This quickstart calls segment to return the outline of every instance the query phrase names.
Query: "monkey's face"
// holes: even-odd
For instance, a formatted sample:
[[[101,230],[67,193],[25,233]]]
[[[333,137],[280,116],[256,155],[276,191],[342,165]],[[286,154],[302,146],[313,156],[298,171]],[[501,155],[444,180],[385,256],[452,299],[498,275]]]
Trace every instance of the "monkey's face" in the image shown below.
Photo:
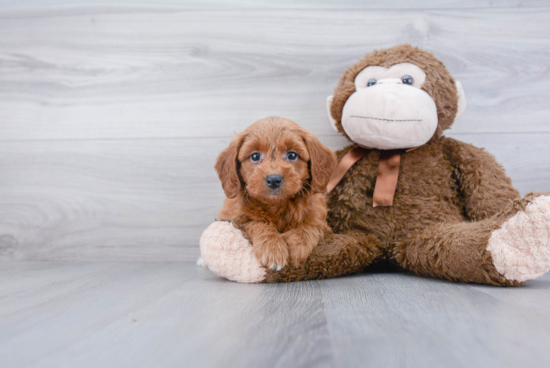
[[[449,128],[462,113],[466,106],[466,99],[460,82],[455,81],[443,64],[430,52],[405,44],[382,50],[373,51],[346,70],[342,75],[335,89],[335,94],[327,99],[329,118],[334,129],[342,133],[351,140],[363,146],[378,149],[397,149],[412,148],[427,143],[432,139],[438,139],[444,130]]]
[[[436,130],[438,123],[437,109],[433,98],[421,88],[426,78],[426,73],[416,65],[409,63],[400,63],[388,68],[380,66],[369,66],[362,70],[356,77],[354,82],[356,91],[349,97],[344,106],[341,120],[342,126],[346,133],[353,141],[369,148],[384,149],[397,149],[417,147],[428,142]]]

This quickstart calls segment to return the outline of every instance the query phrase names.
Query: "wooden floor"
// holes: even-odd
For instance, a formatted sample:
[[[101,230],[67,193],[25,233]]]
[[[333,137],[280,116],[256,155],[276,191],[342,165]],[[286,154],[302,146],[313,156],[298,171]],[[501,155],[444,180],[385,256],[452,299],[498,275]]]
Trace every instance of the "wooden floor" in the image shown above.
[[[518,289],[459,284],[400,273],[363,274],[344,278],[286,284],[250,285],[228,282],[191,263],[169,262],[114,262],[28,263],[0,263],[0,367],[359,367],[550,367],[550,275],[528,283]]]

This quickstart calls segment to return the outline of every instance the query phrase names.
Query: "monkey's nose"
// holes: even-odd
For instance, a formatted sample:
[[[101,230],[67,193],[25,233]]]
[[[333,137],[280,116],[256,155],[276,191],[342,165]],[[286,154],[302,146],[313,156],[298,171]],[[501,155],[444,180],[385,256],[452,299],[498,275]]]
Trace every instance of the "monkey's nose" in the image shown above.
[[[269,188],[273,189],[277,189],[278,188],[282,185],[283,181],[283,180],[282,176],[278,175],[269,175],[265,178],[265,182]]]

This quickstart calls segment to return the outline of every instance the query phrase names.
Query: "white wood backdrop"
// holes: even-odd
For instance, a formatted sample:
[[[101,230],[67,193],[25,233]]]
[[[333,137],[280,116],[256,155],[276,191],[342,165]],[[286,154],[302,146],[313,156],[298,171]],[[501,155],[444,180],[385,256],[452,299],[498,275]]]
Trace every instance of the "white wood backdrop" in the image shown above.
[[[330,129],[325,113],[325,101],[343,70],[371,50],[408,42],[434,52],[463,84],[469,102],[466,112],[447,135],[487,148],[504,166],[521,192],[550,190],[550,3],[543,1],[377,1],[188,1],[103,1],[21,0],[0,2],[0,260],[194,260],[198,255],[198,240],[203,229],[213,220],[224,196],[212,166],[216,156],[228,143],[232,135],[263,116],[283,115],[310,129],[334,150],[346,143]]]

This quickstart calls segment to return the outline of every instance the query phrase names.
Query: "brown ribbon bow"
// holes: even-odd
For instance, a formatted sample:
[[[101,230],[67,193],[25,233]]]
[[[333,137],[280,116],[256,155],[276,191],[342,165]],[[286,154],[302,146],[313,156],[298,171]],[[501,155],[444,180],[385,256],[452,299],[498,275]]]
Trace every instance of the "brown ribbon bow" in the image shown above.
[[[410,152],[418,147],[407,150],[400,149],[392,150],[380,150],[380,156],[375,187],[373,195],[373,207],[386,206],[392,206],[397,184],[399,173],[400,160],[403,153]],[[342,179],[347,171],[358,161],[369,154],[373,150],[369,148],[359,146],[347,152],[337,166],[327,186],[327,192],[331,192]]]

